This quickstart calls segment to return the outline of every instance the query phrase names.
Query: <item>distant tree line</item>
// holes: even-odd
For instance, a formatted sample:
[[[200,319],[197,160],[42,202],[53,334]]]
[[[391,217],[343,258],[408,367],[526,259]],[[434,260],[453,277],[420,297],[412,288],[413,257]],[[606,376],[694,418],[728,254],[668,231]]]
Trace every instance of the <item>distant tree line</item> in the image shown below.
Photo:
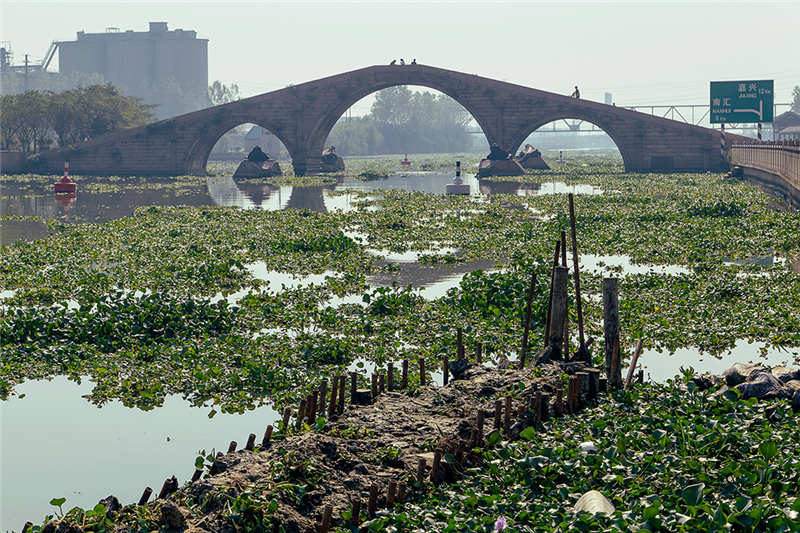
[[[473,119],[470,113],[450,97],[425,91],[413,91],[403,85],[378,91],[369,115],[352,119],[342,118],[337,122],[328,138],[327,145],[335,145],[337,153],[344,155],[375,155],[380,154],[456,152],[472,151],[472,142],[467,127]]]
[[[55,142],[61,147],[67,147],[116,130],[143,125],[153,120],[152,106],[143,104],[140,99],[123,95],[117,88],[107,83],[58,92],[42,91],[29,91],[17,94],[8,94],[0,97],[0,145],[5,149],[19,149],[25,152],[36,152],[48,148]]]

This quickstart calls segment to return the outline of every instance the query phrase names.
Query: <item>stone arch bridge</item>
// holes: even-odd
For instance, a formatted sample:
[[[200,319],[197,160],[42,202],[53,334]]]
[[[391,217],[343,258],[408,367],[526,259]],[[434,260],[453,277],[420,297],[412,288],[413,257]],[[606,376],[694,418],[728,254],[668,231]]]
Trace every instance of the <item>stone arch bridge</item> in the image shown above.
[[[720,135],[718,131],[590,101],[578,99],[474,75],[422,65],[396,65],[367,67],[175,117],[152,124],[99,137],[69,150],[56,150],[41,154],[36,171],[58,172],[68,158],[75,173],[130,175],[204,175],[208,157],[217,140],[233,127],[246,123],[256,123],[274,134],[286,145],[297,175],[319,173],[321,152],[331,129],[348,108],[362,98],[378,90],[399,85],[417,85],[437,90],[453,98],[469,111],[480,126],[490,143],[496,143],[506,151],[515,152],[529,135],[544,124],[561,119],[582,119],[603,129],[616,143],[627,171],[693,171],[720,170],[726,165],[720,153]]]

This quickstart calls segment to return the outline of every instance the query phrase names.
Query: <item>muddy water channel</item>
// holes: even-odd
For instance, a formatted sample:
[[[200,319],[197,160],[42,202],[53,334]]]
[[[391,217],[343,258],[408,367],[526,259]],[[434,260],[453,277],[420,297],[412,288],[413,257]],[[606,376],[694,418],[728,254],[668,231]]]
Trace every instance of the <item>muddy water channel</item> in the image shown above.
[[[90,378],[77,383],[60,376],[52,380],[28,380],[14,387],[12,395],[0,404],[0,431],[2,435],[2,476],[0,480],[0,530],[19,529],[26,520],[38,520],[55,509],[48,506],[50,498],[67,497],[66,509],[76,505],[89,508],[111,493],[126,504],[137,499],[146,485],[158,490],[165,478],[175,474],[181,483],[191,476],[198,450],[225,449],[231,439],[243,445],[249,432],[260,436],[267,424],[275,424],[276,414],[268,404],[241,414],[223,414],[212,403],[193,407],[182,395],[167,394],[163,404],[148,411],[127,407],[115,399],[96,407],[85,398],[96,385]],[[34,216],[74,224],[104,222],[130,216],[138,206],[217,206],[266,211],[299,210],[348,213],[356,210],[366,194],[394,190],[443,194],[454,175],[448,172],[419,172],[368,181],[347,176],[327,185],[302,186],[278,185],[224,176],[147,181],[135,178],[81,179],[75,199],[50,195],[48,179],[3,182],[0,198],[0,214],[13,217],[0,221],[2,245],[47,237],[48,223],[26,219]],[[370,244],[366,235],[353,231],[344,235],[362,246],[382,266],[366,275],[365,291],[394,286],[414,286],[413,293],[428,301],[439,300],[473,271],[505,273],[507,266],[493,259],[423,263],[420,257],[461,257],[465,250],[452,246],[432,246],[430,250],[394,251]],[[758,361],[776,365],[792,363],[798,351],[773,349],[765,343],[738,340],[729,354],[721,358],[699,356],[694,348],[681,348],[671,357],[654,350],[645,350],[641,362],[650,380],[663,381],[677,374],[681,367],[718,372],[734,361]],[[563,198],[567,192],[596,197],[612,191],[596,184],[567,182],[558,177],[542,183],[480,180],[468,174],[463,177],[475,202],[489,203],[496,194],[527,198],[550,196]],[[254,294],[278,295],[324,283],[342,274],[331,271],[309,275],[294,275],[259,260],[242,266],[261,285],[217,293],[211,301],[227,300],[231,306]],[[656,265],[633,261],[630,256],[617,253],[580,254],[582,271],[591,276],[658,276],[670,280],[692,275],[693,267],[672,259]],[[730,268],[742,268],[742,276],[760,275],[744,268],[756,262],[761,266],[783,265],[784,258],[771,255],[753,259],[730,259]],[[337,309],[348,304],[366,305],[360,293],[330,297],[314,306]],[[260,330],[255,335],[297,336],[307,333],[301,324]],[[526,210],[503,196],[499,204],[540,221],[549,221],[556,215],[542,216],[533,208]],[[356,356],[348,368],[363,373],[375,368],[374,361]],[[596,304],[600,295],[587,290],[586,299]],[[0,298],[15,294],[0,287]],[[434,381],[440,382],[441,374],[433,373]]]

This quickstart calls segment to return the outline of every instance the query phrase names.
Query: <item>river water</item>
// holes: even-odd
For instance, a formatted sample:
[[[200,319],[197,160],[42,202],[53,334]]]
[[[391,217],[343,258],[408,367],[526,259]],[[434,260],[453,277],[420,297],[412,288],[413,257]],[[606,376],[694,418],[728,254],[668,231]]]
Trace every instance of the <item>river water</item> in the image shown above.
[[[26,520],[38,521],[56,509],[47,505],[51,498],[66,497],[65,510],[76,505],[87,508],[112,493],[124,504],[137,500],[146,485],[158,491],[165,478],[175,474],[181,483],[190,477],[198,450],[227,449],[228,441],[236,439],[241,447],[251,432],[260,439],[267,424],[274,424],[277,415],[268,405],[241,415],[208,416],[210,408],[191,407],[184,399],[170,395],[162,407],[147,412],[129,408],[115,401],[98,408],[81,397],[93,388],[88,379],[79,384],[60,377],[47,381],[28,381],[15,388],[15,395],[0,403],[0,420],[2,471],[0,478],[0,531],[19,530]],[[343,179],[332,185],[307,187],[278,186],[246,180],[235,180],[229,176],[155,181],[136,178],[82,178],[76,197],[53,196],[48,178],[3,182],[0,197],[0,214],[49,218],[71,223],[101,222],[131,215],[136,207],[151,205],[234,206],[245,209],[309,209],[323,212],[352,209],[356,191],[407,190],[441,194],[453,179],[452,173],[421,172],[368,181]],[[399,267],[396,272],[368,277],[371,287],[414,284],[425,298],[439,298],[459,283],[464,274],[477,269],[491,270],[492,260],[424,268],[416,262],[416,255],[371,251]],[[682,350],[670,358],[646,352],[641,359],[650,379],[661,381],[676,374],[681,365],[718,372],[734,361],[756,360],[779,364],[792,361],[791,353],[775,351],[759,356],[761,345],[739,344],[729,357],[699,359],[695,350]],[[499,194],[600,194],[604,191],[588,185],[571,186],[559,181],[537,184],[479,180],[470,174],[463,177],[473,196]],[[686,267],[634,265],[624,256],[581,256],[582,267],[597,272],[617,266],[625,273],[655,272],[679,275]],[[46,223],[23,220],[0,221],[0,243],[47,237]],[[270,282],[270,291],[320,281],[267,270],[260,264],[247,265],[256,277]],[[236,292],[227,299],[242,296]],[[440,384],[440,373],[433,377]]]

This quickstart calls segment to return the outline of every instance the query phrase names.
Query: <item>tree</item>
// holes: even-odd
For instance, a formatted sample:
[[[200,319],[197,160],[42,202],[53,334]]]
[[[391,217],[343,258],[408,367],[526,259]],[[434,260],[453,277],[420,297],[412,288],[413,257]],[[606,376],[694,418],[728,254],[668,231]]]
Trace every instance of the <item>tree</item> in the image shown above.
[[[4,95],[0,101],[0,118],[2,122],[2,146],[7,147],[18,146],[25,152],[42,150],[56,137],[60,146],[65,147],[116,130],[143,125],[152,120],[151,106],[142,104],[139,99],[122,95],[117,88],[108,83],[58,93],[31,91],[14,95]]]
[[[792,93],[793,99],[791,110],[797,113],[800,113],[800,86],[795,86]]]
[[[208,97],[212,105],[219,105],[239,100],[240,99],[239,92],[238,84],[232,84],[229,86],[222,84],[218,79],[211,84],[208,89]]]

